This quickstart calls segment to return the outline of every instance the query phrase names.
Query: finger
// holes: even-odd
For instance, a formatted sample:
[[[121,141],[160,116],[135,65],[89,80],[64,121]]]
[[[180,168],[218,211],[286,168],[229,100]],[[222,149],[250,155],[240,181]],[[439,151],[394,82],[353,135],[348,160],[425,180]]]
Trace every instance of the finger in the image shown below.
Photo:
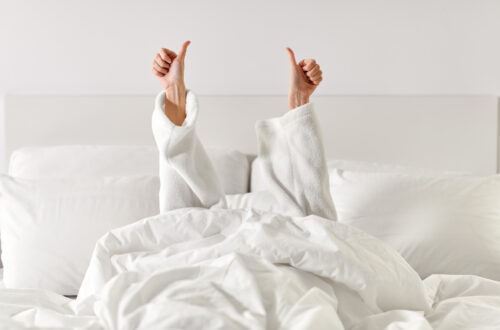
[[[307,71],[307,75],[310,76],[314,75],[315,74],[319,71],[320,71],[320,69],[319,65],[316,64],[311,70]]]
[[[292,68],[296,68],[296,66],[297,66],[295,57],[294,53],[292,49],[287,47],[286,49],[288,53],[290,65]]]
[[[322,73],[323,72],[319,71],[311,75],[307,74],[307,77],[312,80],[316,79],[320,77],[321,77]]]
[[[170,64],[165,61],[161,58],[159,54],[157,54],[157,56],[155,58],[155,62],[162,67],[168,69],[170,66]]]
[[[178,55],[174,52],[170,50],[165,48],[161,48],[159,53],[163,60],[164,60],[169,63],[173,63],[172,62],[177,56]]]
[[[308,71],[312,69],[316,63],[317,62],[313,59],[307,59],[303,60],[304,62],[303,70]]]
[[[166,74],[168,73],[168,70],[164,68],[163,68],[155,62],[153,62],[153,67],[156,71]]]
[[[315,80],[313,80],[313,84],[315,85],[319,85],[322,80],[323,80],[321,76],[319,79]]]
[[[187,49],[191,42],[189,41],[185,41],[182,45],[178,55],[183,61],[186,55]]]
[[[315,74],[311,76],[308,76],[308,78],[312,81],[318,80],[318,79],[322,77],[322,72],[320,71]]]
[[[159,77],[163,77],[164,75],[164,74],[157,71],[156,70],[155,68],[152,68],[152,71],[155,76]]]
[[[313,70],[307,72],[306,75],[310,78],[314,77],[321,76],[322,72],[319,68],[318,69],[313,71]]]

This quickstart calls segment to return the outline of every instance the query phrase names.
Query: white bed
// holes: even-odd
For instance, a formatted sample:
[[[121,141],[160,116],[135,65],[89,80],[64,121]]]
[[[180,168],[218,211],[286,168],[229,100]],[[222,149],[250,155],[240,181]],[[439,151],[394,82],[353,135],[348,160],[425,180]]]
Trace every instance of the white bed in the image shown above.
[[[4,328],[130,329],[177,328],[390,329],[500,329],[500,282],[474,275],[429,275],[423,281],[411,266],[415,256],[404,253],[342,221],[339,225],[319,218],[248,217],[246,212],[229,213],[199,209],[174,211],[171,215],[151,217],[114,230],[99,240],[89,270],[85,295],[79,302],[48,291],[33,289],[6,289],[0,279],[0,323]],[[459,186],[458,197],[477,196],[479,202],[460,206],[488,222],[497,216],[500,225],[500,210],[495,198],[500,192],[500,177],[492,175],[497,172],[498,100],[489,96],[367,97],[319,97],[316,102],[333,180],[330,185],[343,193],[337,200],[340,215],[356,211],[355,218],[363,220],[365,210],[394,218],[388,196],[396,195],[404,201],[402,191],[410,181],[411,193],[436,194],[420,201],[417,208],[407,200],[401,203],[402,216],[413,211],[420,216],[447,211],[423,208],[447,199]],[[122,199],[113,180],[94,183],[96,175],[108,177],[116,173],[130,181],[119,181],[120,187],[128,187],[133,200],[144,177],[158,170],[150,130],[151,97],[119,96],[6,96],[6,149],[9,154],[20,147],[35,147],[17,152],[10,165],[10,172],[30,180],[1,179],[17,190],[11,190],[28,200],[34,186],[38,191],[36,202],[56,208],[62,201],[52,187],[52,180],[70,192],[73,203],[79,195],[98,212],[103,205],[88,202],[96,200],[87,187],[97,187],[110,204],[116,206],[114,198]],[[235,148],[249,154],[255,153],[253,123],[255,119],[280,115],[284,102],[283,97],[201,97],[200,135],[206,145]],[[250,171],[230,172],[247,161],[246,156],[225,152],[214,158],[220,174],[242,179],[234,192],[244,192]],[[82,181],[62,181],[78,171],[82,172]],[[364,192],[362,204],[356,210],[358,191]],[[50,276],[55,282],[67,275],[61,272]],[[158,186],[147,177],[150,193]],[[152,199],[157,195],[139,192],[144,199]],[[220,126],[220,117],[234,124]],[[90,146],[44,147],[61,144]],[[136,172],[142,175],[140,180],[130,175]],[[71,235],[67,241],[69,251],[72,243]]]

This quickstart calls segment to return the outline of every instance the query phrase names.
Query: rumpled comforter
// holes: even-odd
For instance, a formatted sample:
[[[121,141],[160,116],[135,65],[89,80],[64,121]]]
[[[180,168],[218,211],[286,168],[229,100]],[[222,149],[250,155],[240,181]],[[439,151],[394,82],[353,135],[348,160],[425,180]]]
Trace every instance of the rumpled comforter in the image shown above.
[[[500,283],[474,276],[434,275],[422,281],[409,265],[389,246],[357,229],[315,216],[291,217],[249,210],[186,208],[142,220],[128,226],[111,231],[98,242],[78,298],[74,300],[41,290],[22,290],[0,289],[0,324],[7,329],[27,328],[106,329],[441,329],[494,329],[500,327]]]

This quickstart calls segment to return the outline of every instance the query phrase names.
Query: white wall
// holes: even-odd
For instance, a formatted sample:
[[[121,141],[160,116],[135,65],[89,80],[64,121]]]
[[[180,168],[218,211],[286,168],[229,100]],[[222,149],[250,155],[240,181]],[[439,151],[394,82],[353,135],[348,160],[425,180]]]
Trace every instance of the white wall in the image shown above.
[[[286,94],[289,69],[284,46],[292,46],[299,57],[316,57],[323,67],[324,81],[318,90],[319,94],[500,94],[500,1],[496,0],[293,0],[283,1],[261,0],[242,1],[228,0],[196,1],[136,0],[0,0],[0,94],[151,94],[159,89],[149,70],[153,55],[163,45],[177,50],[183,40],[193,40],[188,54],[186,75],[188,86],[200,94]]]
[[[496,172],[497,158],[497,143],[498,99],[494,96],[316,96],[314,100],[323,138],[326,156],[330,159],[350,159],[481,174],[491,174]],[[6,141],[5,149],[8,154],[21,147],[85,144],[104,145],[153,145],[154,141],[151,132],[151,101],[154,95],[140,96],[59,96],[9,95],[5,98],[6,128]],[[258,151],[254,125],[257,120],[281,115],[286,108],[287,96],[253,96],[199,96],[199,102],[202,106],[197,124],[198,135],[205,145],[236,149],[246,153],[254,154]],[[222,120],[233,125],[220,125]]]
[[[176,1],[154,0],[139,1],[65,0],[1,0],[0,5],[0,93],[60,93],[71,94],[94,93],[118,93],[149,94],[157,90],[157,84],[149,72],[153,54],[160,46],[178,48],[182,40],[189,39],[193,42],[188,55],[187,80],[190,87],[202,94],[284,94],[287,90],[287,59],[284,46],[295,47],[298,57],[315,56],[324,68],[325,80],[318,92],[329,94],[500,94],[500,0],[348,0],[278,1],[266,0]]]
[[[4,106],[4,96],[0,94],[0,173],[2,173],[5,171],[7,162],[5,158],[6,158],[6,150],[5,135],[4,120],[5,122],[4,113],[5,115]]]

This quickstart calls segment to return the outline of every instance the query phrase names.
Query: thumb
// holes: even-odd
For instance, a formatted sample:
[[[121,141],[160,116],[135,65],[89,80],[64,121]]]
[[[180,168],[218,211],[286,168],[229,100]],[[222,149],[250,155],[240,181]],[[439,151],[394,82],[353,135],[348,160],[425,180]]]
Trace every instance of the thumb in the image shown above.
[[[185,41],[182,45],[180,50],[178,54],[178,55],[183,62],[187,51],[187,49],[190,43],[190,41]]]
[[[289,57],[290,65],[291,68],[296,69],[297,65],[294,53],[291,49],[287,47],[286,49],[288,53]]]

